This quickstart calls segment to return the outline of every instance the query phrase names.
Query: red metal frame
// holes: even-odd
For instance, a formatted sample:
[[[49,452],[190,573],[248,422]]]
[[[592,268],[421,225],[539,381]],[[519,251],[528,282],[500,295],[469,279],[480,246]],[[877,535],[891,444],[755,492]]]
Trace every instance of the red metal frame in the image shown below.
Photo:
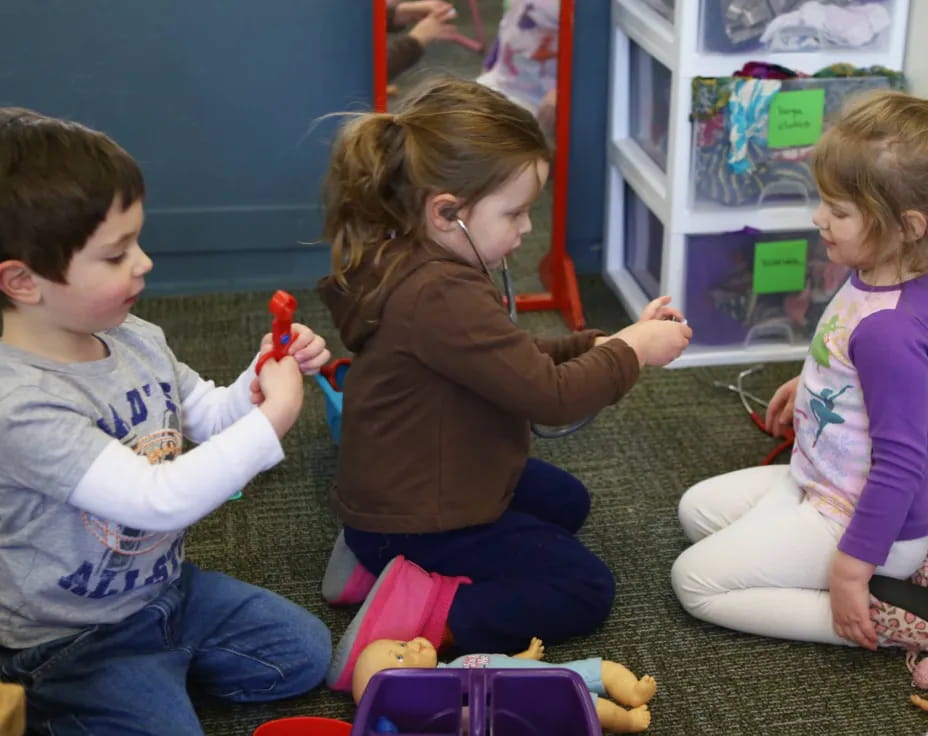
[[[532,311],[559,310],[568,326],[574,330],[583,330],[585,323],[575,269],[566,247],[567,192],[571,115],[571,108],[575,0],[561,0],[558,51],[557,111],[555,129],[555,158],[553,168],[553,192],[551,245],[539,267],[540,278],[548,292],[516,295],[516,303],[518,311]],[[373,0],[373,105],[375,111],[384,112],[387,108],[387,79],[386,0]]]
[[[385,112],[387,108],[387,38],[386,34],[387,22],[387,9],[386,0],[373,0],[373,37],[372,41],[373,57],[373,109],[378,112]]]

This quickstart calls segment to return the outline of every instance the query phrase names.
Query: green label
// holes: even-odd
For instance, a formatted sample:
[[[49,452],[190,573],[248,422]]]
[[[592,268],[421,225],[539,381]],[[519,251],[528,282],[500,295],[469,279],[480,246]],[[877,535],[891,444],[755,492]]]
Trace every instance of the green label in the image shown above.
[[[811,145],[817,142],[823,132],[823,124],[825,93],[824,89],[811,89],[776,93],[772,99],[769,112],[768,129],[768,148],[779,148]]]
[[[782,241],[760,242],[755,244],[753,281],[753,291],[759,294],[801,291],[805,288],[807,252],[807,240],[786,240]]]

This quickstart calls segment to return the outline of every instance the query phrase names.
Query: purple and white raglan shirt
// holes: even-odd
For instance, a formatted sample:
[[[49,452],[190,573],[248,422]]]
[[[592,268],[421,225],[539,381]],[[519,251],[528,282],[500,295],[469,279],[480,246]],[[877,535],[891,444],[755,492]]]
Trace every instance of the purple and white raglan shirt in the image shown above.
[[[837,547],[845,553],[872,564],[883,565],[894,542],[928,536],[928,480],[925,473],[928,460],[928,274],[891,287],[869,287],[854,273],[832,299],[821,319],[803,367],[796,396],[794,419],[796,439],[791,462],[791,474],[816,509],[847,528]]]

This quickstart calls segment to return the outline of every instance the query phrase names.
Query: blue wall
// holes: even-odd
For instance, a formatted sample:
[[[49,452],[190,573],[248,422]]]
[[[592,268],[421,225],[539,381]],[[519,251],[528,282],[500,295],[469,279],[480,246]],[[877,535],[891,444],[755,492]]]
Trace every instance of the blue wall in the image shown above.
[[[610,0],[575,0],[575,29],[572,89],[573,94],[567,217],[567,247],[578,272],[600,274],[602,267],[602,248],[604,216],[607,139],[607,109],[609,97],[609,51],[611,40]]]
[[[358,0],[123,0],[1,0],[0,5],[0,105],[16,105],[75,120],[107,132],[141,162],[148,189],[143,244],[156,262],[148,283],[148,293],[305,287],[328,270],[328,246],[308,243],[322,231],[319,187],[327,161],[329,140],[337,120],[316,121],[327,112],[368,107],[372,96],[371,3]],[[602,234],[609,25],[609,0],[577,0],[573,116],[568,215],[568,246],[579,271],[599,272]]]
[[[106,131],[138,159],[146,176],[148,217],[142,241],[156,263],[148,284],[150,292],[290,288],[308,284],[307,274],[323,274],[328,268],[328,248],[300,243],[318,237],[321,227],[319,186],[326,163],[334,119],[312,126],[317,117],[333,110],[362,109],[371,101],[371,22],[369,2],[320,0],[41,0],[2,0],[0,7],[0,105],[17,105],[72,119]]]

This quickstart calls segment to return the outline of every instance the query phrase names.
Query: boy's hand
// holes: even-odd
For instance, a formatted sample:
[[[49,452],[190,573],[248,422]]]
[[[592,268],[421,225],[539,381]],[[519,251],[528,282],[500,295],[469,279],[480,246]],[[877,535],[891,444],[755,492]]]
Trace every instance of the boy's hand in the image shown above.
[[[293,323],[291,329],[292,338],[287,353],[295,358],[301,372],[305,375],[315,375],[331,358],[331,352],[327,349],[325,340],[314,332],[307,326],[300,323]],[[270,347],[271,336],[269,332],[262,341],[262,351],[266,343]]]
[[[331,352],[327,349],[325,340],[314,332],[307,326],[300,323],[293,323],[291,327],[291,341],[288,350],[288,354],[294,357],[302,375],[315,375],[331,358]],[[252,403],[260,405],[264,400],[259,376],[255,376],[250,385]],[[267,333],[262,339],[259,351],[260,356],[271,350],[273,346],[272,333]]]
[[[303,400],[303,377],[295,360],[288,355],[279,362],[271,358],[265,362],[258,378],[258,394],[260,395],[259,408],[267,417],[274,428],[278,438],[282,438],[291,427],[299,415]],[[253,402],[255,397],[253,392]]]
[[[681,323],[685,321],[683,314],[675,308],[667,306],[671,302],[671,297],[665,295],[657,298],[648,303],[642,311],[639,321],[660,320],[675,320]]]
[[[616,338],[625,341],[637,354],[640,366],[664,366],[674,360],[686,349],[692,336],[692,329],[684,323],[660,319],[651,319],[646,321],[640,321],[616,333],[608,339]]]
[[[294,356],[303,375],[315,375],[331,358],[331,352],[327,349],[325,340],[319,335],[315,333],[307,326],[300,323],[293,323],[291,327],[291,340],[288,350],[288,354]],[[267,333],[263,337],[258,351],[263,354],[272,348],[272,333]]]

